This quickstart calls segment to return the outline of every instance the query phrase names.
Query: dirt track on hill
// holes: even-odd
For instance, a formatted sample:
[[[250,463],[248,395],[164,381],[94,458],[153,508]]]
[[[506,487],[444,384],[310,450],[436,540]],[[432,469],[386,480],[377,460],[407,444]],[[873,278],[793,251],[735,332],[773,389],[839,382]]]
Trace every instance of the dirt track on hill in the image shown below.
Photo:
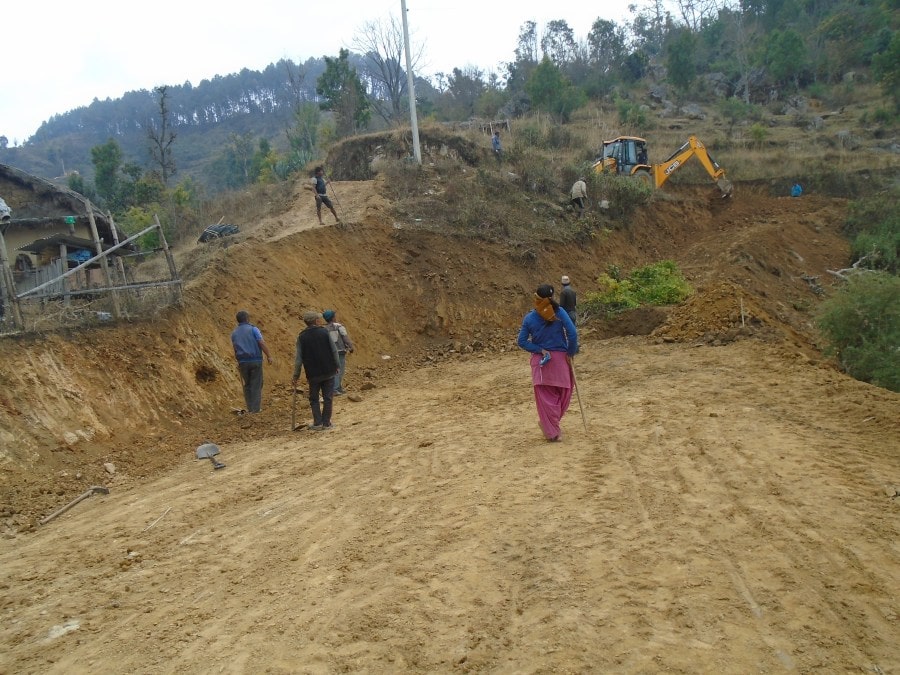
[[[3,490],[1,673],[68,673],[94,670],[149,673],[398,671],[585,672],[900,671],[897,595],[899,581],[900,396],[846,378],[818,355],[810,318],[831,270],[844,266],[846,243],[839,235],[844,203],[812,195],[799,201],[746,193],[744,202],[710,205],[679,193],[625,231],[608,233],[578,250],[549,242],[532,268],[504,255],[502,247],[444,238],[393,222],[378,189],[363,183],[340,186],[349,228],[317,228],[306,195],[232,245],[189,252],[210,259],[186,293],[186,307],[154,322],[3,344],[0,486]],[[625,268],[662,257],[676,258],[698,291],[683,307],[632,320],[630,338],[628,322],[588,324],[577,370],[588,430],[573,400],[559,445],[544,442],[537,426],[526,357],[512,345],[531,287],[566,272],[583,294],[591,277],[612,261]],[[363,401],[338,400],[334,433],[289,432],[291,345],[303,307],[335,306],[359,345],[348,383]],[[227,339],[234,310],[247,305],[277,357],[266,373],[263,413],[251,420],[230,413],[240,396]],[[110,486],[45,526],[36,521],[96,482]],[[224,471],[193,458],[193,449],[206,438],[221,444]]]

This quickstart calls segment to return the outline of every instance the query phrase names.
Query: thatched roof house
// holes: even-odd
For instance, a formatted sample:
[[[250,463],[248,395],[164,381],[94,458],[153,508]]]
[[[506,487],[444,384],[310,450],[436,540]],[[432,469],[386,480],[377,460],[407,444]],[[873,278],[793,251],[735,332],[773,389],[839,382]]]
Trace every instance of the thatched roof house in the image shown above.
[[[38,262],[34,252],[43,249],[42,240],[48,242],[48,248],[57,244],[61,238],[68,240],[71,248],[82,246],[89,249],[94,248],[90,230],[88,213],[89,203],[85,197],[67,188],[8,165],[0,164],[0,195],[12,211],[11,219],[3,224],[3,233],[7,250],[7,258],[11,266],[29,264],[28,257],[32,266],[37,266]],[[113,246],[117,237],[120,242],[128,237],[120,230],[113,231],[114,225],[107,216],[96,209],[92,209],[98,235],[105,246]]]

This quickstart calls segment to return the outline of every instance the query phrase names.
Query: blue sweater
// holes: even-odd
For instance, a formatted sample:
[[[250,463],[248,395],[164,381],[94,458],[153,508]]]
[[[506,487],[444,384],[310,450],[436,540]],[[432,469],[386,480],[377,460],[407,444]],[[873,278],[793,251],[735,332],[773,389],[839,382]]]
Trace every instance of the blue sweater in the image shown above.
[[[240,363],[262,363],[262,352],[259,342],[263,339],[261,333],[257,327],[248,323],[241,323],[233,331],[231,337],[236,359]]]
[[[533,353],[541,353],[542,350],[567,352],[570,357],[578,353],[578,343],[576,327],[565,310],[560,307],[557,313],[557,321],[546,322],[535,310],[530,311],[525,317],[519,333],[517,343],[519,347]]]

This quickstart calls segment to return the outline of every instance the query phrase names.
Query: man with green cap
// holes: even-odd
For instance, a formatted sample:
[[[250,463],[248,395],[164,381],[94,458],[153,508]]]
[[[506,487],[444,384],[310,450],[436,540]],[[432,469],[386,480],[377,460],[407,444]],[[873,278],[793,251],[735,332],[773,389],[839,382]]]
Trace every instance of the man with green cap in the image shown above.
[[[342,380],[345,372],[346,364],[346,354],[354,352],[354,346],[344,326],[335,320],[335,310],[331,309],[327,309],[322,314],[331,338],[337,348],[340,364],[340,368],[335,380],[334,395],[342,395],[346,393],[342,385]]]

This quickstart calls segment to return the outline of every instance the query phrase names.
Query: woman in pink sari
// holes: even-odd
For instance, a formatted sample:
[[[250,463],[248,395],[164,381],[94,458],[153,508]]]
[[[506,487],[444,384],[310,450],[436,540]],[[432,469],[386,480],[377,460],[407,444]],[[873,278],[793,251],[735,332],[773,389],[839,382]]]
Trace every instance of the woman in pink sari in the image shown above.
[[[545,284],[538,287],[533,297],[534,309],[525,316],[517,340],[518,346],[531,353],[532,380],[540,426],[546,438],[551,441],[559,441],[561,437],[560,423],[571,402],[574,380],[569,361],[578,351],[578,344],[576,327],[567,313],[553,298],[554,290],[552,286]]]

